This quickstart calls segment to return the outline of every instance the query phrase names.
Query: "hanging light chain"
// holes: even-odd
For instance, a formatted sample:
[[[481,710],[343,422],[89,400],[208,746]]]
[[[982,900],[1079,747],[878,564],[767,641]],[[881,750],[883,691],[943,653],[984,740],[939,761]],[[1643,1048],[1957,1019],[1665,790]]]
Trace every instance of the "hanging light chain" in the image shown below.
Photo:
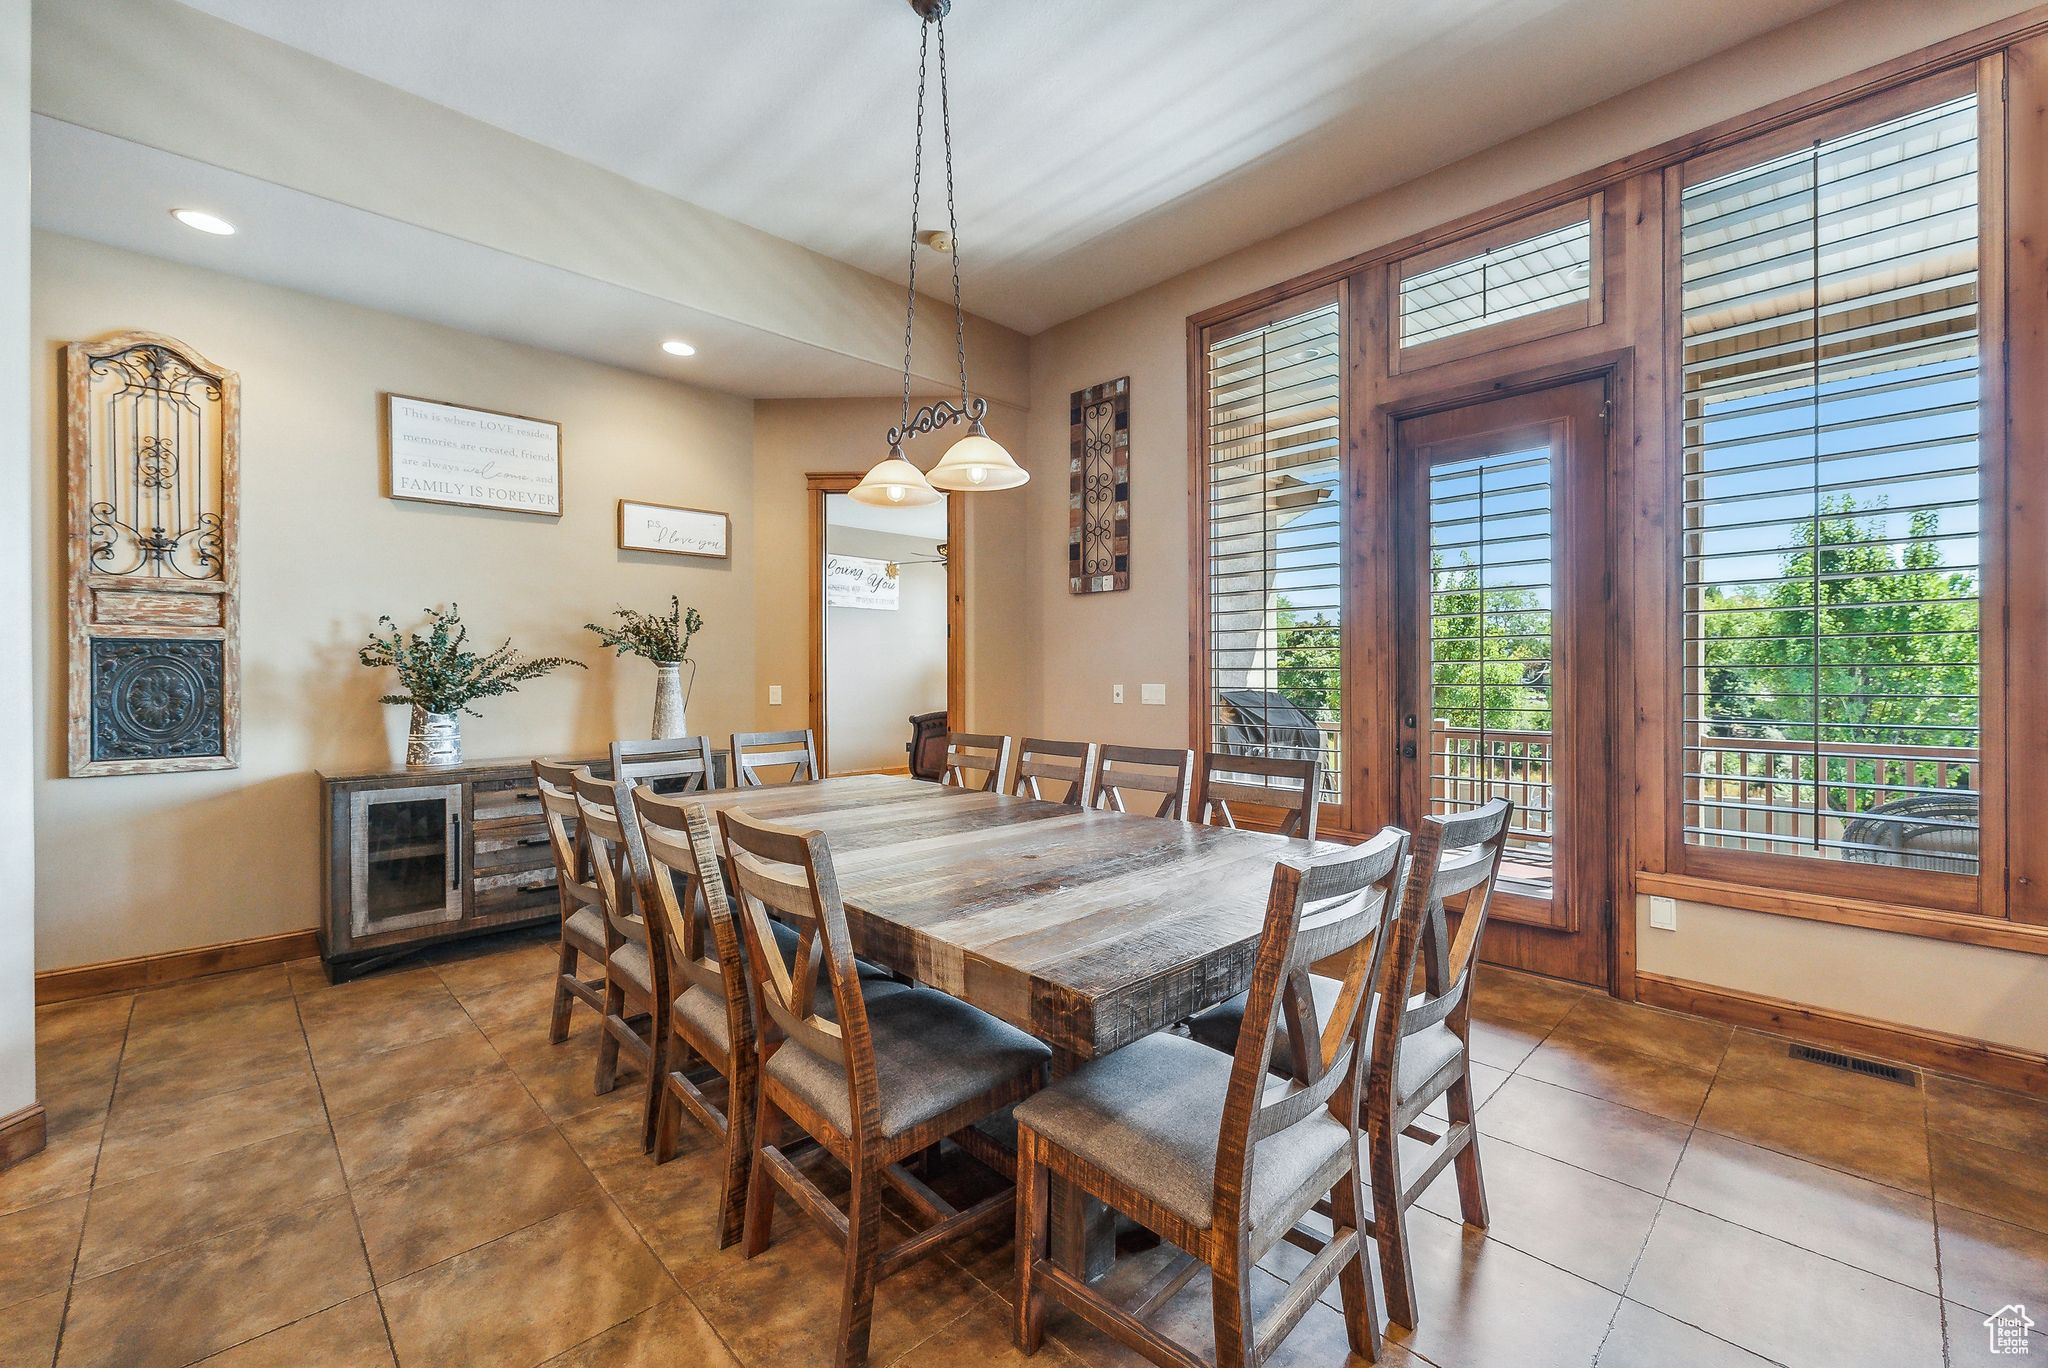
[[[949,87],[942,11],[932,24],[937,29],[941,98],[941,112],[949,238],[951,251],[952,288],[955,317],[956,348],[962,407],[968,405],[969,393],[964,335],[964,312],[961,293],[960,252],[954,185],[953,152],[950,123]]]
[[[927,58],[930,24],[920,24],[921,35],[913,167],[912,224],[909,239],[909,255],[901,425],[898,432],[910,429],[910,407],[916,289],[915,284],[916,274],[921,194],[922,146],[926,96]],[[942,38],[941,52],[942,98],[944,86]],[[949,155],[949,190],[950,194],[950,159]],[[892,446],[898,443],[892,436]]]

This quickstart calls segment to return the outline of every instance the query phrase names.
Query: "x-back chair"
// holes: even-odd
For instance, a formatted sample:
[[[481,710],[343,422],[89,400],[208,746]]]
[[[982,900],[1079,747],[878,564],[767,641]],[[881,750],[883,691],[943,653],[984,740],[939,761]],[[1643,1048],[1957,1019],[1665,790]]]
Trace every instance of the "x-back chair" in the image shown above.
[[[1235,828],[1239,824],[1233,806],[1279,810],[1284,814],[1277,833],[1292,838],[1315,840],[1319,809],[1319,763],[1314,757],[1280,758],[1208,752],[1201,758],[1195,790],[1193,820],[1202,824]]]
[[[1019,1348],[1033,1354],[1042,1341],[1044,1300],[1050,1295],[1125,1344],[1169,1368],[1208,1363],[1145,1320],[1205,1265],[1211,1272],[1216,1364],[1243,1368],[1262,1363],[1334,1279],[1339,1285],[1350,1347],[1374,1359],[1379,1343],[1362,1208],[1358,1105],[1363,1078],[1362,1039],[1373,1011],[1404,875],[1407,834],[1390,828],[1363,845],[1324,855],[1285,858],[1275,867],[1242,1035],[1229,1056],[1163,1031],[1090,1063],[1018,1106],[1018,1248],[1014,1332]],[[1120,1305],[1049,1261],[1049,1177],[1056,1176],[1149,1227],[1193,1259],[1133,1305]],[[1251,1289],[1258,1260],[1283,1239],[1313,1254],[1283,1297],[1254,1326]],[[1309,965],[1335,960],[1344,970],[1328,1005],[1309,991]],[[1332,1217],[1332,1233],[1323,1238],[1300,1223],[1323,1202]]]
[[[732,786],[737,787],[760,787],[780,783],[812,782],[820,777],[814,737],[809,728],[795,730],[733,733],[731,740]],[[788,777],[778,780],[764,777],[759,770],[789,769]]]
[[[1006,1174],[1014,1171],[1014,1158],[975,1125],[1030,1094],[1040,1083],[1050,1053],[1036,1040],[957,1000],[929,989],[861,981],[825,835],[755,822],[740,810],[724,809],[719,816],[744,941],[762,1064],[752,1173],[748,1185],[742,1253],[753,1258],[769,1245],[777,1188],[786,1191],[846,1252],[835,1364],[848,1368],[866,1361],[876,1282],[950,1242],[1008,1217],[1015,1193],[1009,1186],[964,1210],[957,1209],[903,1168],[903,1161],[950,1137],[966,1152]],[[793,1162],[783,1146],[792,1122],[848,1168],[852,1182],[844,1211]],[[882,1187],[886,1183],[930,1224],[891,1249],[880,1249]],[[796,930],[795,952],[786,962],[773,939],[771,912]]]
[[[1013,739],[1006,735],[992,735],[954,732],[948,738],[941,782],[945,785],[997,793],[1002,792],[1009,765]]]
[[[643,1143],[651,1146],[658,1079],[665,1054],[665,1036],[656,1004],[669,1000],[666,960],[652,941],[646,919],[637,913],[636,832],[629,836],[630,796],[612,779],[598,777],[586,767],[575,774],[575,788],[581,822],[588,839],[606,921],[606,988],[594,1090],[602,1095],[617,1087],[617,1065],[621,1050],[648,1074],[643,1116]],[[652,1020],[651,1040],[642,1040],[637,1023],[644,1017]]]
[[[1097,743],[1024,738],[1017,747],[1015,771],[1011,791],[1013,795],[1046,801],[1061,802],[1074,807],[1088,807],[1093,799],[1093,786],[1099,748]]]
[[[1425,818],[1415,838],[1412,868],[1387,958],[1387,1007],[1376,1020],[1365,1112],[1370,1133],[1373,1210],[1390,1320],[1412,1330],[1417,1320],[1416,1293],[1406,1234],[1406,1212],[1446,1165],[1454,1163],[1462,1217],[1467,1224],[1484,1228],[1488,1220],[1474,1120],[1468,1040],[1472,984],[1491,895],[1511,823],[1512,804],[1497,798],[1465,814]],[[1398,1139],[1404,1134],[1432,1146],[1417,1172],[1406,1177]],[[1417,1124],[1436,1098],[1445,1097],[1448,1125],[1441,1136]],[[1450,933],[1445,902],[1461,900],[1455,940]],[[1423,972],[1419,993],[1414,982],[1418,960]]]
[[[1151,799],[1139,799],[1139,812],[1170,819],[1183,819],[1190,811],[1190,789],[1193,767],[1193,751],[1186,749],[1104,745],[1099,748],[1093,785],[1093,805],[1104,810],[1129,811],[1124,795],[1139,793],[1157,795]]]
[[[567,1038],[572,1002],[582,1002],[602,1017],[605,1011],[603,970],[607,946],[606,923],[587,838],[580,825],[574,785],[576,766],[550,760],[534,760],[533,769],[554,862],[561,919],[558,966],[549,1022],[549,1041],[559,1043]],[[585,980],[580,962],[584,957],[595,963],[597,977]]]

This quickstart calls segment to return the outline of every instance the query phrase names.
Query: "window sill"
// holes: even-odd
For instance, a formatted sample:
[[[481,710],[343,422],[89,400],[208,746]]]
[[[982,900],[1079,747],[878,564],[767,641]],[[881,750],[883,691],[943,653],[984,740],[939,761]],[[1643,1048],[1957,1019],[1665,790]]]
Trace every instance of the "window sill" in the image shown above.
[[[1662,896],[1703,904],[2036,954],[2048,955],[2048,928],[1993,917],[1775,889],[1686,875],[1638,871],[1634,879],[1637,895]]]

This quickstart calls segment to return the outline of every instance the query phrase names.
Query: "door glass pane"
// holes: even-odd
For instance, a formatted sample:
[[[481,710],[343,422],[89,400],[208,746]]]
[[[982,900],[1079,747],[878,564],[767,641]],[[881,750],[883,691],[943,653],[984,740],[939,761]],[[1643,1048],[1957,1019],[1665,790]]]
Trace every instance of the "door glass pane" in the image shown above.
[[[1430,678],[1430,811],[1439,815],[1461,812],[1502,796],[1515,806],[1512,832],[1502,871],[1505,881],[1546,896],[1552,889],[1555,771],[1552,748],[1553,458],[1548,442],[1532,446],[1526,439],[1486,454],[1440,462],[1430,469],[1428,631]]]
[[[448,825],[451,816],[447,799],[436,797],[375,802],[367,805],[363,815],[366,844],[363,896],[369,926],[391,918],[439,910],[447,903],[452,878]]]

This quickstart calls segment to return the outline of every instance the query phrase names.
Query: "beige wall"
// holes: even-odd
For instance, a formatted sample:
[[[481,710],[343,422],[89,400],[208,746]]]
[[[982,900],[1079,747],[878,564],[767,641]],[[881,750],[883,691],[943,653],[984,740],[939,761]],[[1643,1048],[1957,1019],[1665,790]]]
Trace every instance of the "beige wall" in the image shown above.
[[[29,0],[0,0],[0,871],[5,871],[5,892],[0,894],[0,1120],[31,1103],[35,1098],[32,979],[35,937],[31,675],[32,577],[28,553],[30,460],[27,423],[29,284]]]
[[[311,927],[318,918],[318,768],[385,764],[398,754],[403,711],[375,703],[390,681],[357,666],[352,653],[380,612],[411,624],[428,605],[458,602],[478,636],[590,662],[481,705],[483,719],[465,719],[465,749],[474,757],[598,750],[613,737],[645,734],[651,710],[652,668],[604,653],[580,626],[622,603],[654,607],[673,593],[702,610],[701,666],[689,712],[692,727],[717,734],[767,721],[752,705],[755,657],[751,402],[68,239],[39,234],[33,242],[33,366],[37,964],[64,966]],[[243,765],[231,772],[63,779],[64,615],[57,418],[58,348],[66,341],[137,327],[178,337],[242,376]],[[391,390],[551,418],[564,425],[564,514],[559,520],[393,502],[380,495],[378,393]],[[732,512],[733,555],[722,563],[616,550],[613,510],[620,495]]]
[[[808,725],[808,518],[807,473],[862,473],[886,452],[885,433],[900,420],[899,399],[761,400],[754,405],[755,540],[780,552],[762,556],[754,570],[762,629],[758,640],[756,692],[764,727],[790,728]],[[965,543],[966,729],[1021,730],[1036,705],[1031,588],[1020,567],[1032,523],[1027,522],[1028,498],[1051,478],[1038,475],[1024,491],[962,496],[960,516]],[[1024,411],[996,404],[985,423],[991,435],[1021,456],[1025,437]],[[925,436],[912,443],[942,443],[911,454],[927,469],[943,452],[943,440]],[[783,687],[783,705],[767,706],[767,688],[778,683]],[[1063,508],[1066,479],[1063,467],[1056,476]]]
[[[2014,0],[1858,1],[1758,39],[1576,115],[1051,329],[1033,340],[1029,436],[1021,456],[1035,477],[1026,490],[1030,531],[1020,553],[1025,598],[1017,613],[1036,643],[1018,724],[1056,733],[1184,745],[1187,734],[1188,470],[1186,318],[1194,312],[1477,210],[2029,7]],[[1645,933],[1643,968],[1737,988],[1812,1001],[1822,994],[1838,1009],[2048,1049],[2048,1018],[1988,1010],[1986,984],[2003,983],[2048,1002],[2048,958],[1965,947],[1962,955],[1915,938],[1741,914],[1682,917],[1679,933]],[[1067,403],[1070,392],[1121,375],[1131,376],[1133,584],[1127,593],[1072,597],[1065,584]],[[1109,702],[1112,683],[1165,682],[1169,706],[1143,707],[1133,686],[1121,708]],[[1746,953],[1731,929],[1762,920],[1771,932]]]
[[[830,772],[846,773],[906,767],[910,715],[947,708],[947,569],[941,564],[908,560],[933,555],[933,541],[910,536],[832,524],[827,531],[827,547],[833,554],[899,561],[898,605],[895,611],[842,606],[826,608],[826,714]]]

